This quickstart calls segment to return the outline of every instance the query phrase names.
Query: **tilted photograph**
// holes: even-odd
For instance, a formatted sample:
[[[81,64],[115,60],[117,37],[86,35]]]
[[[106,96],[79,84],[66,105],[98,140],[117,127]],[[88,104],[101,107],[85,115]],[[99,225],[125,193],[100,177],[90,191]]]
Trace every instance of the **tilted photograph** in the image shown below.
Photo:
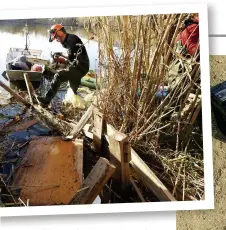
[[[132,15],[55,18],[11,19],[0,20],[0,173],[0,204],[2,208],[36,206],[135,203],[144,203],[194,201],[205,200],[202,106],[201,71],[200,39],[199,13]]]

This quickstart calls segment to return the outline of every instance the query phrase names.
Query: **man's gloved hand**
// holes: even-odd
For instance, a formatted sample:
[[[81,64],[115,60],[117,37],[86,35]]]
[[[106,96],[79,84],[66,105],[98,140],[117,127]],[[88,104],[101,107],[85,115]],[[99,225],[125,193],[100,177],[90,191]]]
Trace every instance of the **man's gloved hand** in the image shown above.
[[[68,61],[64,58],[62,57],[57,56],[59,57],[54,57],[54,61],[61,64],[66,64],[67,62]]]

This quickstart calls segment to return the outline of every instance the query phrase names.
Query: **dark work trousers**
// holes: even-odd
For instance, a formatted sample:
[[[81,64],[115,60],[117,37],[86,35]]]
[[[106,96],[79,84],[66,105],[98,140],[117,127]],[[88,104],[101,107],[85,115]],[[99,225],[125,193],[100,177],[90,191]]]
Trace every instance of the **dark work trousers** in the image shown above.
[[[84,59],[80,61],[78,66],[70,66],[69,68],[65,69],[62,70],[55,74],[53,80],[52,80],[50,88],[45,97],[45,101],[49,103],[54,97],[60,87],[61,83],[68,81],[69,81],[69,84],[75,95],[77,92],[77,90],[81,82],[81,78],[87,74],[89,70],[89,61],[88,59]]]

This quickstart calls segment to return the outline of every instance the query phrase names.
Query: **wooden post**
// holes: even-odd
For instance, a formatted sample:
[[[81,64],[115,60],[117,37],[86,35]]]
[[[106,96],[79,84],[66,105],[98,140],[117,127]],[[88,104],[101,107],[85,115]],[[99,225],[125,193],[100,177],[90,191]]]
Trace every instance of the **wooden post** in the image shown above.
[[[0,86],[6,90],[7,91],[19,101],[26,105],[29,105],[29,103],[23,98],[18,94],[15,92],[9,87],[0,80]]]
[[[84,181],[81,187],[69,203],[69,204],[73,205],[74,204],[92,204],[95,199],[100,193],[106,183],[115,171],[115,166],[108,161],[108,160],[104,158],[100,158],[87,177]]]
[[[93,121],[94,125],[93,132],[93,141],[95,149],[99,152],[101,152],[102,142],[103,129],[104,123],[104,115],[101,113],[96,109],[94,109],[93,112]]]
[[[117,166],[117,170],[115,176],[116,179],[120,179],[122,186],[123,189],[127,187],[130,183],[130,170],[129,163],[131,160],[131,148],[128,139],[128,137],[124,134],[116,131],[113,136],[109,136],[108,139],[110,155],[111,162]]]
[[[138,175],[139,177],[146,186],[157,196],[160,201],[176,201],[175,197],[173,196],[165,186],[158,178],[154,173],[138,155],[132,148],[132,160],[130,163],[130,164]]]
[[[130,148],[131,152],[130,158],[131,160],[129,163],[136,173],[141,181],[147,186],[147,188],[154,192],[154,194],[158,197],[160,201],[176,201],[175,197],[174,197],[164,185],[150,168],[138,155],[132,148]],[[117,137],[117,133],[118,133],[111,125],[107,125],[107,135],[105,135],[105,136],[108,141],[109,145],[112,141],[113,137]],[[114,142],[110,145],[113,146]],[[115,152],[114,150],[112,153]]]

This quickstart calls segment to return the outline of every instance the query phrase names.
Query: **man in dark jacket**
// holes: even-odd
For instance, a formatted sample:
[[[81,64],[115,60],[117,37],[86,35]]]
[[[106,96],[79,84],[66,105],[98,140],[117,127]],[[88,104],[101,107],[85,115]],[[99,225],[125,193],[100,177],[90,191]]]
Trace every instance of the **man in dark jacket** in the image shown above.
[[[45,105],[48,105],[56,94],[62,82],[69,81],[70,86],[74,92],[76,95],[76,93],[81,81],[81,78],[87,74],[89,70],[89,58],[85,47],[83,43],[79,37],[73,34],[67,33],[64,27],[60,24],[56,24],[51,27],[49,41],[51,42],[55,40],[61,43],[63,47],[67,49],[68,53],[68,56],[58,55],[54,55],[53,57],[56,62],[64,64],[67,64],[68,68],[64,69],[60,71],[55,74],[51,84],[50,88],[45,97],[40,97],[38,98],[41,103]]]

